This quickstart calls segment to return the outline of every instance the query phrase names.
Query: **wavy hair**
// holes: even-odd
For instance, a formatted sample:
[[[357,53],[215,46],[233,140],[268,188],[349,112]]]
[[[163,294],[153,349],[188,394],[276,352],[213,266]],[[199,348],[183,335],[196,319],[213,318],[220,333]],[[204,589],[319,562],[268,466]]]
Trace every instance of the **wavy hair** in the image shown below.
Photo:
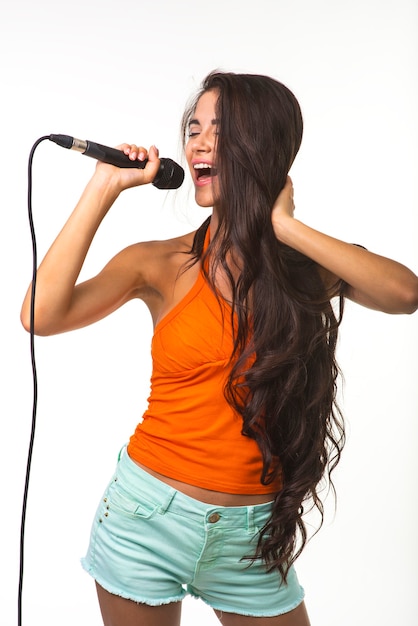
[[[277,568],[285,580],[290,566],[302,551],[309,537],[303,519],[303,504],[319,509],[321,527],[324,515],[320,492],[323,481],[333,489],[331,473],[339,461],[345,440],[344,422],[336,401],[336,383],[339,371],[335,356],[338,329],[343,311],[343,282],[334,286],[332,293],[340,295],[338,316],[331,303],[331,290],[324,283],[317,265],[307,257],[277,240],[272,227],[271,214],[274,202],[285,184],[288,172],[299,149],[302,137],[303,123],[299,103],[287,87],[267,76],[213,72],[203,81],[201,90],[183,116],[183,137],[201,93],[212,90],[218,92],[217,115],[219,122],[216,150],[216,163],[219,185],[219,196],[216,203],[219,214],[219,226],[206,253],[210,259],[207,279],[216,293],[216,272],[220,267],[228,278],[232,294],[232,319],[234,343],[230,374],[224,391],[227,401],[243,418],[242,434],[256,441],[263,457],[262,484],[271,484],[282,474],[282,489],[277,493],[271,517],[260,533],[256,552],[252,559],[263,558],[270,570]],[[193,260],[202,259],[204,238],[209,219],[196,232],[192,253]],[[231,256],[238,261],[231,269]]]

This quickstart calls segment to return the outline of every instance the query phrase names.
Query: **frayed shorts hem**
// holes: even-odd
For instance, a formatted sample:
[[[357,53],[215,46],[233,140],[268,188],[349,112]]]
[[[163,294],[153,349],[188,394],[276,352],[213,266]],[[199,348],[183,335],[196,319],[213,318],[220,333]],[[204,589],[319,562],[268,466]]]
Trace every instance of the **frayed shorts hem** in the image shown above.
[[[160,606],[181,601],[188,595],[185,589],[183,593],[179,595],[161,599],[151,599],[137,596],[132,598],[132,595],[121,589],[116,589],[94,574],[89,566],[85,562],[85,558],[81,559],[81,564],[83,568],[95,581],[101,587],[106,591],[116,596],[129,600],[138,604],[145,604],[149,606]]]
[[[188,595],[196,600],[201,600],[214,611],[219,611],[223,613],[231,613],[249,617],[274,617],[286,614],[297,608],[304,600],[305,594],[303,590],[300,597],[287,607],[280,610],[280,612],[275,611],[271,612],[267,611],[244,611],[231,609],[231,607],[216,603],[212,603],[197,593],[189,590],[183,590],[183,593],[179,595],[161,599],[151,599],[137,596],[133,598],[131,594],[119,589],[117,590],[95,575],[81,558],[81,564],[83,568],[95,581],[99,585],[108,592],[112,594],[134,602],[138,604],[144,604],[155,607],[183,601]]]
[[[243,616],[244,617],[264,618],[275,617],[286,614],[296,609],[305,600],[305,594],[302,587],[302,592],[300,598],[294,601],[289,607],[283,608],[279,611],[276,610],[271,612],[263,610],[264,611],[245,611],[240,609],[236,610],[233,609],[229,606],[227,607],[220,604],[210,602],[206,599],[198,594],[191,592],[187,593],[194,599],[201,600],[208,606],[215,611],[218,611],[222,613],[229,613]]]

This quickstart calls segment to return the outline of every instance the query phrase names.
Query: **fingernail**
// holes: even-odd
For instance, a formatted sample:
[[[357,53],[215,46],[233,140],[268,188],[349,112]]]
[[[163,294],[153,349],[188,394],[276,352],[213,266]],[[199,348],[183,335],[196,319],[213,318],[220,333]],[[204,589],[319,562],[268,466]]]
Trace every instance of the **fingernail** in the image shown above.
[[[142,161],[145,159],[145,153],[141,151],[138,156],[138,158],[141,162]]]

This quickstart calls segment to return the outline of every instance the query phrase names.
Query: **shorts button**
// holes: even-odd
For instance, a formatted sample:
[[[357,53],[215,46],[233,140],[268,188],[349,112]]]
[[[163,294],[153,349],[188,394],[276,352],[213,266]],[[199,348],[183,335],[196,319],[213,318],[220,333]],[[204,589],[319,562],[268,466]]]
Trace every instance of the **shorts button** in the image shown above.
[[[208,521],[211,523],[215,523],[220,520],[220,515],[217,513],[213,513],[208,517]]]

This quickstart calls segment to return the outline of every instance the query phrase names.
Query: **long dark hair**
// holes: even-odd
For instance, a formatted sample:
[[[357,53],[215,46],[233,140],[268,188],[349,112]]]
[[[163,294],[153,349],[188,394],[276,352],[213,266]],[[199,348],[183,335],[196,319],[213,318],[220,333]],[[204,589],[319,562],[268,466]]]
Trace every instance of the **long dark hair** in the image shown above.
[[[272,205],[285,184],[289,169],[300,147],[303,125],[300,107],[293,93],[282,84],[266,76],[213,72],[204,80],[201,90],[183,117],[184,134],[200,94],[210,90],[218,92],[217,115],[219,123],[216,151],[216,162],[219,185],[218,211],[219,225],[206,254],[211,255],[207,278],[216,292],[215,276],[217,268],[222,268],[229,280],[232,294],[234,349],[231,360],[232,369],[225,388],[226,400],[243,418],[242,434],[256,440],[263,457],[262,484],[273,483],[281,472],[283,487],[276,496],[271,518],[261,532],[254,558],[263,558],[270,569],[278,568],[285,580],[290,566],[300,554],[307,541],[307,532],[302,518],[304,502],[319,509],[321,526],[323,519],[323,505],[319,495],[323,480],[332,487],[331,472],[339,461],[344,442],[344,422],[336,402],[336,383],[339,371],[335,356],[338,329],[342,314],[343,299],[341,294],[338,318],[330,301],[330,288],[324,284],[317,266],[313,261],[277,240],[271,224]],[[202,257],[204,234],[208,226],[207,220],[196,233],[192,254],[194,260]],[[334,286],[334,294],[343,292],[343,284]],[[231,272],[231,253],[238,263]]]

